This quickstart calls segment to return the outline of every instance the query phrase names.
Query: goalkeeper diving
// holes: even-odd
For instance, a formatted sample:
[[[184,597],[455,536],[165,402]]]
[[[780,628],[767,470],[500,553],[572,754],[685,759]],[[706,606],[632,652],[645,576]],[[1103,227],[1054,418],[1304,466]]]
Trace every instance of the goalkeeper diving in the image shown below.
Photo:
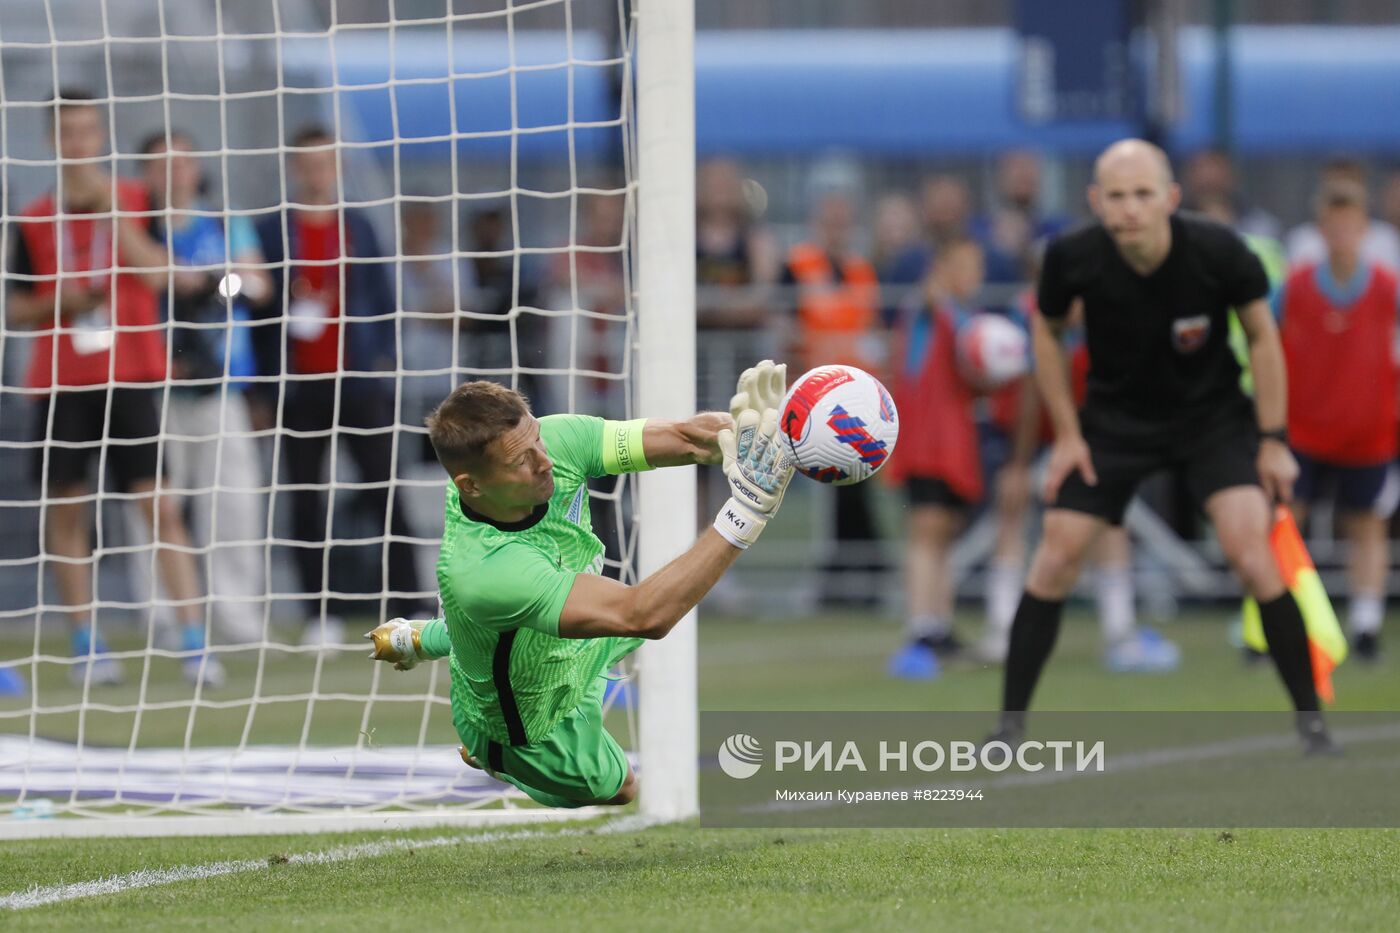
[[[463,759],[551,808],[630,803],[639,786],[622,748],[603,726],[602,703],[608,669],[647,639],[661,639],[706,594],[778,510],[794,468],[782,448],[776,412],[786,391],[786,366],[764,361],[742,373],[728,413],[702,413],[681,422],[646,419],[619,422],[568,413],[534,418],[523,395],[492,382],[476,381],[458,386],[427,419],[430,442],[451,479],[446,491],[446,517],[437,570],[443,618],[425,621],[394,619],[366,635],[375,643],[372,657],[406,671],[422,660],[449,658],[452,710]],[[722,464],[732,493],[712,525],[687,552],[632,587],[602,576],[604,545],[591,528],[588,481],[594,477],[691,464]]]

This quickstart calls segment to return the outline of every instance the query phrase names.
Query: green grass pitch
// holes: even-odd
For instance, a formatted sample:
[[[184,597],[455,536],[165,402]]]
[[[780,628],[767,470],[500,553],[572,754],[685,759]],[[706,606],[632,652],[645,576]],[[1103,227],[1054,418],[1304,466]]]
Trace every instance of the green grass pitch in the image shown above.
[[[385,834],[231,838],[48,840],[0,845],[0,896],[34,887],[95,880],[134,872],[248,860],[241,871],[85,898],[0,915],[3,930],[58,929],[596,929],[1143,929],[1390,930],[1400,906],[1400,831],[1213,828],[1206,830],[704,830],[689,825],[619,831],[590,825],[495,830],[508,838],[479,842],[482,831],[424,830],[389,834],[402,845],[332,861],[305,857],[359,843],[384,843]],[[995,706],[1000,673],[990,668],[956,668],[931,685],[886,680],[882,667],[899,634],[886,620],[837,616],[770,624],[706,616],[701,627],[701,705],[707,709],[987,709]],[[1226,643],[1224,614],[1196,612],[1166,631],[1184,647],[1184,666],[1175,674],[1147,677],[1112,676],[1098,668],[1095,626],[1085,613],[1072,613],[1037,704],[1056,709],[1280,709],[1284,695],[1268,664],[1244,667]],[[1371,668],[1348,662],[1336,675],[1339,709],[1396,709],[1400,700],[1400,665],[1393,657]],[[385,703],[374,709],[372,726],[381,737],[417,728],[421,707]],[[344,742],[361,720],[348,705],[317,713],[314,735]],[[180,741],[186,721],[143,721],[142,739]],[[329,661],[328,682],[354,685],[359,658]],[[297,658],[270,660],[263,674],[295,684]],[[253,727],[255,742],[275,739],[277,716]],[[72,726],[57,715],[42,731],[61,736]],[[64,688],[57,678],[44,687],[57,700]]]

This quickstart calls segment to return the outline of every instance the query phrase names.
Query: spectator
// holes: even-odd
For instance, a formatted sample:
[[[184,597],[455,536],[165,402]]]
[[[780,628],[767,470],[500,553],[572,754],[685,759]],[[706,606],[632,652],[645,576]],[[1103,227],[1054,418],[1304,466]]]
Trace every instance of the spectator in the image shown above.
[[[879,289],[873,264],[853,250],[851,242],[856,221],[856,205],[846,193],[832,191],[820,196],[812,213],[812,239],[795,245],[788,254],[782,283],[795,288],[798,341],[793,356],[804,369],[826,364],[851,364],[878,375],[885,364],[885,337],[878,315]],[[835,487],[835,542],[825,570],[823,601],[829,605],[871,606],[879,600],[873,572],[882,565],[877,552],[879,536],[867,484]]]
[[[579,197],[580,225],[576,244],[570,244],[554,255],[546,277],[549,307],[574,311],[572,320],[553,330],[551,336],[559,340],[553,351],[559,369],[567,371],[568,385],[565,410],[591,413],[612,418],[624,417],[626,411],[625,386],[621,377],[625,369],[627,292],[622,253],[625,231],[626,196],[622,191]],[[605,575],[617,578],[622,559],[621,512],[625,505],[618,499],[617,507],[595,510],[594,531],[604,543]],[[596,495],[616,498],[620,479],[607,476],[590,479],[589,488]]]
[[[975,219],[970,226],[972,235],[981,242],[987,258],[987,282],[999,284],[1017,284],[1027,281],[1037,246],[1069,225],[1068,217],[1044,214],[1041,207],[1041,170],[1039,157],[1031,151],[1019,150],[1004,155],[998,162],[996,201],[991,211]]]
[[[1232,158],[1224,150],[1208,148],[1197,152],[1189,158],[1184,168],[1182,181],[1184,205],[1187,209],[1206,212],[1208,202],[1222,198],[1229,206],[1230,212],[1237,220],[1232,225],[1243,235],[1277,240],[1282,230],[1277,218],[1260,208],[1245,206],[1239,191],[1237,175]]]
[[[1386,525],[1400,498],[1400,479],[1395,464],[1398,378],[1394,349],[1397,320],[1397,275],[1379,263],[1364,258],[1363,243],[1368,227],[1365,189],[1354,180],[1334,177],[1325,182],[1316,200],[1317,226],[1327,246],[1327,260],[1294,268],[1276,300],[1289,380],[1288,432],[1300,469],[1295,489],[1295,508],[1301,521],[1309,504],[1334,494],[1348,540],[1349,628],[1359,657],[1372,661],[1378,653],[1389,559]]]
[[[983,250],[974,239],[944,241],[925,280],[919,302],[906,310],[901,325],[901,352],[894,396],[907,429],[890,467],[891,478],[903,484],[909,506],[907,565],[905,569],[906,615],[906,644],[890,659],[890,675],[907,679],[932,679],[939,671],[939,656],[951,656],[962,648],[952,628],[954,587],[949,560],[954,542],[983,496],[983,480],[974,410],[975,392],[960,376],[956,353],[956,329],[975,312],[971,304],[983,286],[984,269]]]
[[[403,423],[422,429],[426,417],[455,385],[452,368],[463,364],[454,341],[454,309],[456,305],[451,241],[442,234],[440,210],[437,205],[421,201],[407,201],[402,205],[400,229],[403,257],[400,268],[402,327],[402,367],[401,418]],[[418,461],[437,463],[424,432],[416,452]]]
[[[1381,220],[1400,230],[1400,170],[1392,170],[1388,175],[1382,187],[1381,198]]]
[[[872,227],[873,240],[872,259],[882,282],[886,280],[886,273],[896,259],[920,241],[919,219],[916,205],[910,196],[901,192],[884,195],[876,202]]]
[[[1360,258],[1367,264],[1378,263],[1393,271],[1400,270],[1400,233],[1395,226],[1383,220],[1371,219],[1361,241]],[[1306,223],[1290,231],[1284,243],[1290,264],[1318,265],[1327,261],[1328,251],[1326,240],[1316,223]],[[1367,184],[1366,169],[1361,163],[1348,159],[1337,159],[1328,163],[1322,171],[1321,188],[1333,183],[1358,185],[1364,190]]]
[[[579,411],[589,410],[606,417],[620,417],[624,412],[622,375],[624,368],[627,298],[622,255],[626,199],[621,192],[580,197],[581,223],[576,243],[555,254],[549,273],[551,308],[583,311],[576,325],[557,328],[558,347],[555,354],[571,380],[568,410]],[[575,397],[581,388],[589,402]]]
[[[402,278],[401,285],[405,310],[410,307],[426,313],[446,314],[454,308],[454,285],[451,266],[452,242],[442,233],[441,210],[436,204],[420,201],[405,201],[402,206],[400,230],[405,261],[401,265]]]
[[[1288,262],[1282,243],[1275,239],[1257,234],[1243,233],[1239,229],[1233,203],[1224,197],[1213,195],[1199,200],[1195,208],[1202,214],[1241,232],[1246,244],[1263,265],[1272,290],[1279,289],[1288,271]],[[1232,349],[1241,368],[1241,388],[1251,397],[1254,392],[1253,375],[1249,358],[1247,337],[1236,313],[1229,316],[1229,338]],[[1184,508],[1190,511],[1189,518],[1183,515],[1178,518],[1178,524],[1196,524],[1196,510],[1183,486],[1179,498]]]
[[[1234,203],[1225,197],[1209,196],[1198,201],[1193,209],[1236,230],[1245,239],[1246,243],[1265,266],[1266,273],[1272,285],[1280,285],[1287,268],[1287,260],[1282,242],[1264,235],[1250,233],[1241,229],[1239,220],[1235,213]]]
[[[968,236],[971,214],[971,199],[966,184],[954,175],[932,175],[924,181],[921,189],[919,209],[923,235],[886,261],[881,269],[880,281],[898,286],[908,286],[921,284],[928,273],[931,259],[942,244],[963,239]]]
[[[772,234],[757,222],[757,212],[745,194],[744,182],[738,164],[729,159],[712,159],[700,164],[697,171],[697,229],[696,233],[698,298],[697,325],[703,329],[758,329],[768,324],[772,298],[771,287],[778,280],[780,259]]]
[[[393,504],[389,488],[393,479],[395,410],[391,373],[396,367],[395,303],[390,271],[371,222],[361,210],[341,205],[334,137],[324,128],[313,126],[302,130],[291,140],[287,166],[293,189],[293,209],[264,216],[256,227],[262,250],[272,269],[274,301],[260,309],[263,317],[276,323],[258,328],[259,373],[284,377],[281,411],[282,455],[290,479],[296,563],[309,620],[302,639],[305,644],[325,646],[344,642],[344,600],[330,598],[322,610],[322,595],[328,589],[323,568],[335,564],[326,554],[329,515],[335,514],[337,496],[334,484],[326,496],[316,487],[327,482],[326,449],[340,428],[364,489],[354,491],[355,509],[379,539],[388,524],[387,560],[390,615],[410,615],[418,602],[419,582],[408,540],[412,534],[403,510]],[[383,591],[382,557],[374,557],[372,591]]]
[[[154,134],[145,141],[140,152],[156,157],[143,161],[143,177],[154,207],[167,212],[155,222],[152,233],[168,247],[174,267],[163,300],[170,333],[172,386],[166,410],[166,462],[170,486],[187,504],[192,539],[204,552],[204,579],[211,598],[212,616],[228,641],[253,642],[263,638],[264,557],[261,544],[266,540],[265,482],[246,400],[247,378],[256,374],[250,334],[248,300],[266,301],[272,286],[251,224],[245,216],[216,217],[201,196],[205,183],[189,137],[179,130]],[[133,562],[133,585],[139,596],[149,589],[149,580]]]
[[[882,315],[886,323],[893,323],[906,298],[911,298],[918,281],[918,273],[926,258],[920,235],[918,211],[912,197],[902,193],[884,195],[876,204],[872,226],[873,238],[873,260],[883,292]],[[917,255],[916,259],[908,259],[912,255]]]
[[[463,363],[475,378],[494,378],[525,394],[531,400],[533,413],[540,415],[552,410],[539,371],[547,368],[546,350],[548,318],[532,310],[537,307],[538,271],[529,261],[529,257],[516,251],[508,215],[497,207],[474,212],[467,222],[463,246],[467,253],[460,263],[463,296],[461,308],[470,314],[463,321]]]
[[[877,374],[883,365],[886,351],[878,317],[879,287],[875,270],[870,261],[853,250],[852,241],[857,220],[855,203],[845,193],[822,194],[812,211],[812,238],[791,247],[783,272],[783,284],[795,289],[797,347],[793,356],[806,368],[833,363],[848,363]]]
[[[743,178],[739,164],[728,158],[711,158],[697,166],[696,244],[697,324],[700,334],[697,346],[697,375],[702,405],[724,406],[733,390],[733,374],[744,369],[752,357],[777,355],[768,342],[780,339],[780,328],[773,325],[774,287],[779,279],[781,255],[771,232],[757,220],[766,207],[766,195],[756,184]],[[718,471],[702,472],[698,500],[699,518],[704,521],[728,494],[728,485]],[[722,600],[737,590],[734,578],[724,577],[717,584],[710,598]]]
[[[54,102],[54,138],[59,161],[58,189],[31,202],[22,212],[10,265],[12,279],[7,311],[9,325],[38,329],[26,385],[45,395],[36,413],[35,475],[46,503],[44,546],[73,625],[74,682],[119,683],[122,671],[97,630],[93,607],[95,569],[87,504],[89,471],[96,460],[98,497],[110,488],[132,495],[155,540],[157,564],[183,626],[183,673],[193,684],[216,688],[224,679],[220,660],[205,651],[203,595],[176,497],[160,493],[161,382],[166,378],[166,349],[159,333],[156,292],[166,281],[167,252],[151,236],[149,220],[125,215],[147,211],[147,199],[139,184],[114,178],[102,165],[108,130],[92,95],[64,88]]]
[[[923,183],[921,195],[921,208],[923,217],[924,231],[928,246],[935,252],[947,242],[964,239],[968,235],[971,218],[971,197],[966,183],[955,175],[934,175]]]

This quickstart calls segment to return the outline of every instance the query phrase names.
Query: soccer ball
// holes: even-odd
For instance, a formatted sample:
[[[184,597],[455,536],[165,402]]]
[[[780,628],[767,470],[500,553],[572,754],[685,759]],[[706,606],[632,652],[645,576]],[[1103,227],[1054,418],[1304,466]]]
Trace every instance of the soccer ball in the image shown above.
[[[958,328],[956,336],[957,353],[960,371],[970,386],[982,391],[994,390],[1025,375],[1029,368],[1028,342],[1024,331],[1004,315],[980,311]]]
[[[898,416],[893,400],[879,380],[855,366],[830,365],[815,368],[802,375],[790,388],[780,410],[780,426],[789,443],[797,470],[815,481],[847,486],[868,479],[881,469],[893,453],[898,435]]]

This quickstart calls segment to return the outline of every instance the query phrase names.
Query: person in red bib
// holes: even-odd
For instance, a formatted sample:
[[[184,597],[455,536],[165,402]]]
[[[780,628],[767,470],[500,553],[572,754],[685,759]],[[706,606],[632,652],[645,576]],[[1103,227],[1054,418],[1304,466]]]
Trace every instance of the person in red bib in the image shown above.
[[[215,687],[224,679],[218,657],[205,654],[204,597],[176,496],[160,495],[161,384],[167,376],[165,344],[155,291],[166,286],[169,262],[166,250],[151,236],[146,193],[138,183],[113,177],[104,166],[108,129],[91,93],[61,88],[54,101],[54,135],[59,162],[58,187],[24,207],[12,239],[7,324],[35,331],[26,385],[41,400],[36,412],[34,474],[45,503],[45,547],[60,595],[73,622],[74,682],[120,683],[122,670],[97,633],[94,617],[90,472],[96,465],[98,496],[108,490],[133,494],[152,533],[162,580],[184,626],[184,670],[189,681]]]
[[[1349,627],[1358,656],[1373,660],[1378,653],[1388,562],[1387,522],[1400,500],[1400,471],[1396,470],[1397,370],[1395,351],[1398,282],[1396,274],[1380,264],[1363,260],[1361,245],[1369,224],[1364,187],[1352,181],[1335,179],[1325,183],[1316,200],[1317,225],[1327,245],[1327,260],[1294,268],[1276,299],[1289,380],[1287,432],[1301,471],[1293,494],[1300,522],[1311,504],[1326,496],[1334,497],[1348,544]]]
[[[409,540],[413,536],[402,503],[390,502],[394,458],[396,339],[392,259],[384,255],[370,220],[362,210],[343,206],[334,136],[322,126],[309,126],[290,139],[287,166],[292,180],[294,209],[265,215],[255,227],[263,254],[272,268],[272,300],[254,311],[267,324],[255,328],[254,348],[260,376],[275,378],[258,383],[265,405],[281,412],[281,452],[289,478],[295,558],[307,615],[303,644],[332,645],[345,642],[343,614],[356,607],[350,602],[329,596],[325,569],[337,561],[324,559],[328,536],[327,509],[335,513],[337,496],[354,498],[357,513],[372,530],[329,535],[333,537],[384,537],[387,515],[387,588],[380,569],[385,564],[378,542],[368,564],[379,577],[358,590],[375,594],[390,589],[389,614],[410,616],[419,606],[418,576]],[[327,451],[336,438],[342,439],[364,488],[321,493],[327,474]]]
[[[906,679],[932,679],[939,672],[939,657],[951,656],[961,649],[952,629],[954,589],[949,560],[953,544],[984,494],[978,432],[973,411],[975,392],[960,376],[956,351],[956,328],[973,313],[969,304],[982,289],[984,270],[983,251],[976,241],[966,238],[948,241],[940,248],[926,277],[920,304],[906,311],[900,332],[899,372],[894,394],[903,424],[899,447],[886,469],[892,480],[903,484],[909,502],[907,566],[905,572],[906,606],[906,644],[889,660],[890,675]]]

